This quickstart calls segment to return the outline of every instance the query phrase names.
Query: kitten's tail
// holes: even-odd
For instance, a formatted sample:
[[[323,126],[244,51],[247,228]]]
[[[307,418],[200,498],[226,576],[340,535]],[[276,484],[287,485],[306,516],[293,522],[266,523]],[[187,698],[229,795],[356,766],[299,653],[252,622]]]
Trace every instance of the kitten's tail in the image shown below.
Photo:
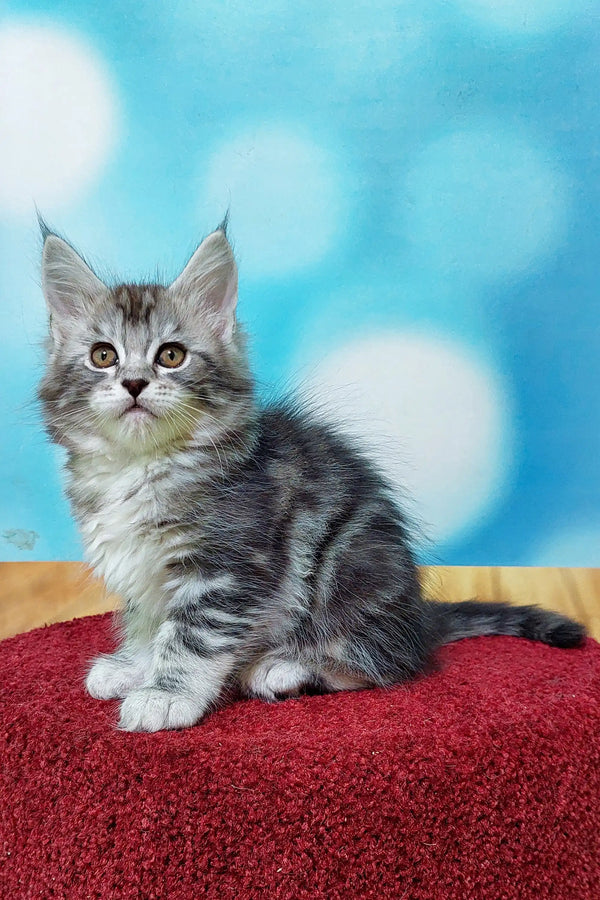
[[[434,611],[435,629],[440,643],[445,644],[469,637],[495,635],[504,635],[521,637],[540,642],[556,647],[565,648],[577,647],[585,643],[586,631],[584,626],[563,615],[533,606],[512,606],[505,603],[468,600],[454,603],[440,601],[431,604]]]

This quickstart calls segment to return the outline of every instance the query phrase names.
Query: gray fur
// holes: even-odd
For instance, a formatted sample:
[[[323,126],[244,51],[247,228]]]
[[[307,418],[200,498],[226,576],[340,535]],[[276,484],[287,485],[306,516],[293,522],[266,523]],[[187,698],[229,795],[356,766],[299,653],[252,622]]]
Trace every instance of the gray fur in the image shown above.
[[[68,492],[90,561],[111,589],[123,595],[122,642],[117,654],[97,660],[88,675],[87,688],[95,697],[122,697],[121,726],[131,731],[194,725],[231,687],[270,700],[308,690],[334,690],[396,684],[425,672],[439,644],[478,634],[512,634],[567,647],[583,641],[583,628],[558,614],[498,604],[436,604],[423,600],[404,518],[386,484],[366,458],[319,418],[289,402],[263,406],[257,403],[242,336],[236,323],[237,268],[223,227],[207,237],[173,285],[103,285],[66,243],[46,232],[42,280],[52,319],[47,370],[39,391],[50,436],[68,449]],[[154,358],[159,347],[172,342],[187,348],[186,366],[163,371]],[[99,341],[118,349],[119,363],[108,371],[90,367],[90,348]],[[146,385],[135,402],[123,382],[133,380]],[[130,408],[145,403],[154,415]]]

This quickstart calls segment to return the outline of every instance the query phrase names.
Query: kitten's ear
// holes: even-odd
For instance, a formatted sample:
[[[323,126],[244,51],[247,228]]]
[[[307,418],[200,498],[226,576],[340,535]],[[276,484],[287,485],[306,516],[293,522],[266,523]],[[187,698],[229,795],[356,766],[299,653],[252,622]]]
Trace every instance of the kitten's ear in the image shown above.
[[[71,246],[54,234],[48,234],[45,238],[42,257],[42,289],[48,305],[53,330],[64,331],[74,319],[107,289]]]
[[[229,343],[235,329],[235,314],[238,290],[238,274],[233,252],[223,229],[219,229],[208,236],[197,249],[178,278],[170,285],[169,291],[175,299],[184,304],[188,313],[198,312],[222,340]]]

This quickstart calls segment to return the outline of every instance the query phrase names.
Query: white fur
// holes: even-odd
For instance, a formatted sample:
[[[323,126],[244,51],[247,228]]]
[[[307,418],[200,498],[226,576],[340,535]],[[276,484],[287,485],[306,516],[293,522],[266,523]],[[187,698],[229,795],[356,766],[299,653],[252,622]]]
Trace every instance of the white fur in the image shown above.
[[[91,696],[97,699],[108,699],[123,698],[134,689],[142,685],[150,672],[151,661],[149,653],[141,651],[134,655],[126,657],[117,653],[113,655],[99,657],[92,666],[86,679],[86,689]]]
[[[269,656],[262,659],[252,667],[246,670],[242,677],[242,684],[245,690],[251,695],[272,702],[278,699],[283,695],[291,696],[297,694],[310,679],[310,671],[299,662]]]
[[[101,454],[87,457],[78,481],[85,486],[85,493],[99,498],[99,512],[82,517],[80,525],[87,556],[96,573],[104,579],[109,590],[122,596],[127,601],[129,613],[128,619],[135,633],[128,636],[135,642],[148,643],[163,619],[165,603],[164,588],[164,567],[172,556],[177,537],[153,526],[152,516],[157,514],[162,492],[167,490],[167,481],[154,483],[152,479],[167,462],[125,464],[121,458],[112,459]]]
[[[180,695],[150,687],[132,691],[121,704],[119,726],[122,730],[154,732],[165,729],[189,728],[201,719],[208,706],[200,695]]]

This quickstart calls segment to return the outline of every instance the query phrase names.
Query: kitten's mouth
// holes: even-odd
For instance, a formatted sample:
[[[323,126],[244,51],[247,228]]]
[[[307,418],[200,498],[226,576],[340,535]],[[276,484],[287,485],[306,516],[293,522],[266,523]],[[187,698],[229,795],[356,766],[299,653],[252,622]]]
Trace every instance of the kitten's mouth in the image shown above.
[[[156,418],[155,414],[153,413],[146,407],[135,402],[125,409],[121,415],[121,417],[125,417],[137,419],[142,419],[148,417]]]

